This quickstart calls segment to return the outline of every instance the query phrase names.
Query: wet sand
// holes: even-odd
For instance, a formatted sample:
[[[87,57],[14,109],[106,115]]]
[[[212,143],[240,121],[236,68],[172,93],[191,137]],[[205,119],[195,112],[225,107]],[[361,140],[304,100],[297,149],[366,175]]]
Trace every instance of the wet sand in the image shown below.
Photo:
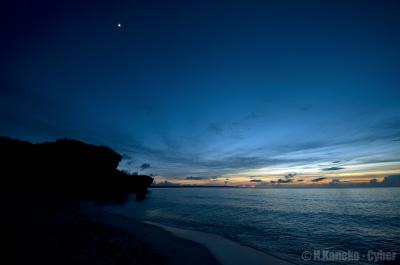
[[[145,222],[160,227],[180,238],[186,239],[206,246],[222,265],[287,265],[292,264],[251,248],[239,244],[235,242],[220,236],[198,231],[188,230],[165,226],[157,223],[149,222]]]

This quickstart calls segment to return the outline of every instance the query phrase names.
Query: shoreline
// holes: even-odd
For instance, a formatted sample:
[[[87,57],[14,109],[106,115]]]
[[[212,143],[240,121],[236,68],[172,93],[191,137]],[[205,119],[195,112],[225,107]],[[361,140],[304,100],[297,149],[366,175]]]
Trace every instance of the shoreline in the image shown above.
[[[38,262],[45,265],[64,264],[104,265],[113,263],[142,265],[146,264],[163,265],[245,265],[287,265],[292,264],[254,249],[239,244],[223,237],[198,231],[180,229],[166,226],[156,223],[144,222],[116,213],[112,213],[90,203],[70,204],[48,204],[17,212],[1,220],[2,227],[7,229],[3,231],[3,240],[8,243],[6,252],[16,264],[34,263]],[[25,253],[25,255],[16,255],[12,253]]]
[[[153,225],[143,223],[137,220],[118,214],[110,213],[91,203],[50,203],[36,206],[32,208],[19,207],[19,211],[11,212],[0,220],[2,231],[2,242],[6,244],[3,259],[13,261],[13,264],[72,265],[106,265],[110,264],[131,265],[205,265],[221,265],[206,247],[196,242],[180,238],[161,228]]]
[[[145,221],[144,223],[159,227],[172,234],[177,237],[198,243],[204,246],[216,257],[217,261],[221,263],[221,265],[244,265],[242,264],[251,265],[294,265],[292,263],[282,260],[273,256],[249,247],[241,245],[238,243],[218,235],[193,230],[189,230],[167,226],[153,222]]]
[[[199,250],[204,250],[210,254],[215,258],[218,264],[223,265],[293,265],[295,264],[247,246],[242,245],[239,243],[221,236],[200,231],[184,229],[175,227],[167,226],[159,223],[148,221],[140,221],[130,217],[121,214],[113,213],[106,211],[96,212],[93,216],[104,215],[112,218],[114,221],[108,219],[107,222],[108,223],[120,226],[120,222],[122,221],[123,227],[136,226],[136,231],[138,224],[143,225],[148,228],[147,232],[151,234],[161,230],[174,238],[183,240],[189,243],[192,243],[198,246]],[[197,257],[201,259],[203,257]]]
[[[202,265],[206,264],[213,265],[224,265],[219,263],[213,254],[204,245],[194,241],[175,236],[174,234],[158,226],[150,224],[119,214],[113,213],[97,208],[90,207],[90,209],[86,209],[88,215],[90,219],[97,223],[105,225],[109,227],[116,227],[128,233],[132,233],[135,237],[135,241],[140,244],[144,244],[149,251],[154,255],[158,257],[158,261],[153,259],[151,264],[174,265],[187,265],[185,264]],[[117,238],[113,240],[119,240]],[[145,262],[144,264],[149,264]]]

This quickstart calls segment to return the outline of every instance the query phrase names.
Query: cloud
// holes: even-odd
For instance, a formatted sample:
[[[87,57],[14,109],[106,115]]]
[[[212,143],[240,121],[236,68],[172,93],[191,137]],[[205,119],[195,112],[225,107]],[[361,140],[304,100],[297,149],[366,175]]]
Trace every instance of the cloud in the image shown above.
[[[332,153],[341,151],[342,146],[350,146],[355,143],[361,143],[375,139],[381,139],[384,135],[386,139],[399,139],[399,137],[392,137],[388,138],[386,133],[379,138],[375,135],[369,137],[361,135],[354,139],[341,138],[337,140],[326,139],[322,141],[318,140],[311,141],[277,142],[273,144],[264,144],[249,148],[239,146],[227,151],[220,151],[216,152],[207,150],[211,154],[206,156],[202,145],[193,144],[194,151],[188,154],[189,150],[172,148],[170,145],[160,146],[153,144],[145,145],[143,139],[133,139],[129,135],[109,140],[114,143],[112,147],[116,150],[130,154],[134,154],[135,160],[149,161],[153,165],[157,165],[157,172],[165,177],[173,178],[180,176],[200,175],[207,178],[217,175],[231,175],[243,171],[271,167],[289,167],[293,165],[306,165],[310,163],[314,164],[329,161],[331,162],[319,167],[320,172],[336,172],[344,168],[341,162],[353,160],[345,156],[339,158],[342,160],[336,160],[340,154],[335,154],[336,157],[322,157],[327,153],[332,151]],[[229,135],[230,126],[222,123],[206,123],[212,131]],[[365,164],[370,157],[367,157],[362,160],[357,159],[357,163]],[[195,140],[191,139],[182,143],[183,146]],[[306,156],[297,155],[299,151],[306,153]]]
[[[330,184],[334,185],[332,184],[339,184],[340,183],[340,179],[338,178],[334,178],[336,179],[332,179],[330,183]]]
[[[187,180],[201,180],[205,179],[202,177],[198,177],[191,176],[184,178]]]
[[[240,169],[253,169],[259,167],[264,167],[283,164],[299,162],[308,161],[315,161],[311,158],[288,159],[274,158],[270,158],[262,156],[243,156],[237,155],[239,156],[231,156],[216,160],[196,161],[192,161],[194,165],[204,167],[204,168],[217,170],[219,169],[223,170],[232,171]]]
[[[319,178],[313,179],[312,182],[319,182],[327,178],[325,177],[321,177]]]
[[[262,180],[258,179],[252,179],[248,181],[250,182],[254,182],[258,183],[263,182]]]
[[[278,183],[290,183],[294,181],[291,179],[278,179]]]
[[[132,159],[132,156],[128,154],[124,153],[122,155],[123,160],[124,159],[128,159],[128,160]]]
[[[133,165],[135,161],[133,160],[126,160],[126,162],[125,163],[130,166],[132,166]]]
[[[218,134],[219,134],[223,133],[224,129],[223,127],[216,123],[210,123],[208,126],[208,130],[213,133]]]
[[[294,182],[293,178],[295,177],[297,173],[290,173],[286,175],[285,174],[284,179],[279,179],[276,181],[271,181],[269,182],[273,184],[278,183],[290,183]]]
[[[158,183],[153,183],[152,186],[180,186],[180,184],[172,182],[167,181],[163,181]]]
[[[363,164],[385,163],[396,162],[400,162],[400,159],[398,158],[374,158],[372,159],[360,159],[359,162]]]
[[[329,168],[324,168],[321,170],[326,171],[335,171],[345,169],[342,167],[327,167]]]
[[[142,171],[146,169],[150,168],[150,164],[146,163],[144,163],[140,166],[140,170],[142,170]]]
[[[280,154],[285,153],[289,153],[298,151],[317,150],[321,148],[325,148],[330,145],[331,145],[331,143],[326,141],[314,141],[310,142],[309,141],[305,142],[289,143],[284,144],[280,143],[279,145],[275,146],[275,151]]]
[[[277,183],[281,184],[282,183],[292,183],[293,181],[293,179],[279,179],[276,181],[271,181],[269,182],[273,184]]]
[[[294,175],[295,177],[297,173],[290,173],[284,176],[286,180],[287,179],[290,179],[294,177]]]
[[[218,176],[191,176],[184,178],[187,180],[209,180],[214,181],[219,180],[217,179],[221,177]]]
[[[259,114],[258,114],[254,112],[251,112],[247,114],[236,120],[232,121],[226,121],[218,123],[216,122],[212,122],[208,124],[207,130],[211,132],[212,133],[219,135],[223,133],[224,133],[231,138],[236,139],[244,138],[242,137],[244,136],[240,133],[243,131],[243,125],[252,121],[256,120],[260,118]]]
[[[214,160],[204,156],[202,152],[194,152],[189,155],[184,150],[172,148],[170,145],[163,146],[149,145],[144,145],[141,140],[133,139],[127,135],[120,136],[109,140],[114,142],[113,147],[117,150],[129,154],[135,154],[135,160],[146,160],[157,165],[158,173],[164,176],[173,178],[180,175],[201,174],[202,177],[209,177],[217,175],[225,175],[256,168],[262,168],[271,166],[282,165],[286,166],[290,164],[308,163],[312,163],[318,160],[318,157],[285,157],[280,154],[290,152],[299,150],[319,148],[325,143],[302,143],[298,145],[280,145],[273,149],[272,153],[267,156],[262,154],[267,146],[261,146],[251,152],[248,150],[241,152],[219,154]],[[215,127],[219,132],[220,124],[210,124],[210,128]],[[275,157],[275,153],[281,155]]]
[[[254,112],[251,112],[249,113],[243,117],[242,117],[241,121],[246,121],[258,119],[260,116],[260,115]]]

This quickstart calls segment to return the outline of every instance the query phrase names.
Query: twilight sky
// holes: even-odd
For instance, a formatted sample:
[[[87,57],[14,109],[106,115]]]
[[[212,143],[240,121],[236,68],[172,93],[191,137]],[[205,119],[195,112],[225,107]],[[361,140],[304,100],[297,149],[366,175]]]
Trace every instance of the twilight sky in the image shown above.
[[[91,143],[107,145],[124,155],[121,167],[133,171],[143,162],[152,164],[145,172],[160,175],[157,179],[183,183],[256,183],[279,179],[291,173],[297,180],[311,181],[320,178],[356,181],[400,172],[400,4],[396,1],[176,1],[42,1],[5,1],[0,12],[1,47],[0,74],[0,134],[37,142],[64,137],[80,139]]]

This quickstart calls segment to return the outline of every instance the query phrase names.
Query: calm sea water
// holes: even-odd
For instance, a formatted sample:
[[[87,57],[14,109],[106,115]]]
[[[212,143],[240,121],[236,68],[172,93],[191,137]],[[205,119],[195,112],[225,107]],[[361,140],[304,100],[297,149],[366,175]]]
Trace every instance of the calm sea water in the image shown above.
[[[169,189],[152,189],[144,202],[139,203],[132,200],[121,206],[106,207],[108,210],[124,214],[126,216],[160,223],[181,228],[199,230],[220,235],[267,253],[298,264],[334,264],[326,261],[304,261],[301,256],[304,251],[324,250],[337,251],[356,251],[360,253],[362,261],[354,264],[386,264],[384,263],[370,262],[362,255],[367,255],[368,250],[379,251],[391,251],[400,252],[400,188],[350,189],[242,189],[210,188],[173,188]],[[400,264],[400,253],[397,260],[394,264]]]

